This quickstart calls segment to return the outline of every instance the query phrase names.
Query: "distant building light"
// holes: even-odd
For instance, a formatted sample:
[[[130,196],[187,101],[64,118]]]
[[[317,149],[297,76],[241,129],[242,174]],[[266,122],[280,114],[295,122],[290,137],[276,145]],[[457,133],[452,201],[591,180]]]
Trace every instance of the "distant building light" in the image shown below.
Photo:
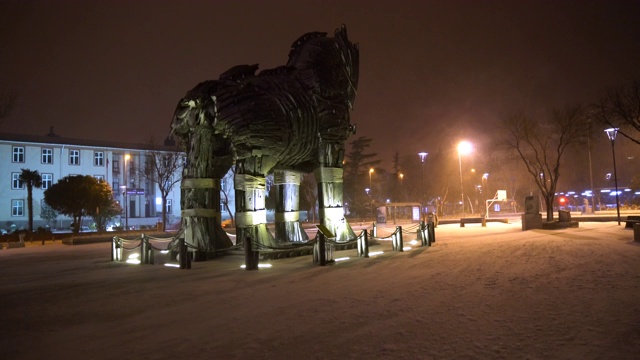
[[[603,189],[599,192],[603,193],[607,193],[611,191],[612,190],[605,189]]]
[[[629,188],[623,190],[626,192],[632,191],[630,190],[632,189],[627,189]]]

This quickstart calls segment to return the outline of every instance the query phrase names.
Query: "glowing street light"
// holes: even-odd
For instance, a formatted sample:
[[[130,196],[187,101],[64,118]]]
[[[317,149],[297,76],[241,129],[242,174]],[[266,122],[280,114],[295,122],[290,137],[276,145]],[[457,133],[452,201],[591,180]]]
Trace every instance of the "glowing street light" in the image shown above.
[[[127,231],[129,230],[128,223],[128,210],[129,206],[128,201],[128,185],[126,169],[127,169],[127,162],[130,158],[130,154],[125,154],[124,157],[123,179],[123,180],[125,184],[124,193],[124,200],[125,212],[125,230]]]
[[[461,155],[466,155],[472,152],[473,148],[472,144],[467,141],[461,141],[457,146],[459,162],[460,177],[461,185],[461,189],[462,211],[462,217],[465,218],[465,204],[464,197],[463,180],[461,160]]]
[[[425,190],[424,175],[424,168],[425,160],[428,154],[427,152],[419,152],[418,154],[420,158],[422,165],[422,170],[421,181],[423,189],[422,190],[424,191],[421,191],[422,195],[422,206],[424,206],[426,202],[425,199],[425,195],[424,188]]]
[[[606,133],[611,143],[613,160],[614,174],[614,181],[616,194],[616,203],[617,215],[618,225],[621,225],[620,212],[619,194],[618,190],[617,175],[616,164],[615,153],[615,149],[614,144],[616,136],[617,136],[618,128],[610,128],[603,131],[607,132]]]

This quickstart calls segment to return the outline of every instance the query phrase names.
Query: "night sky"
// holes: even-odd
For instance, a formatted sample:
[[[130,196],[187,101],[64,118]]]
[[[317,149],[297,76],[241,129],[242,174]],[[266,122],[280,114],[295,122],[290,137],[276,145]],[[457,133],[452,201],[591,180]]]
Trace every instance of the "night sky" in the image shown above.
[[[500,116],[521,109],[541,117],[554,107],[596,100],[606,88],[640,78],[640,1],[258,1],[10,1],[0,0],[0,92],[15,89],[20,96],[14,113],[0,125],[0,132],[46,135],[51,125],[63,137],[144,143],[152,136],[159,140],[167,136],[172,115],[178,100],[199,82],[216,78],[233,65],[258,63],[261,70],[285,64],[291,44],[305,32],[321,31],[330,33],[345,22],[351,40],[360,44],[360,80],[352,120],[361,135],[373,138],[373,148],[388,165],[395,150],[409,154],[449,145],[463,138],[474,139],[481,148]]]

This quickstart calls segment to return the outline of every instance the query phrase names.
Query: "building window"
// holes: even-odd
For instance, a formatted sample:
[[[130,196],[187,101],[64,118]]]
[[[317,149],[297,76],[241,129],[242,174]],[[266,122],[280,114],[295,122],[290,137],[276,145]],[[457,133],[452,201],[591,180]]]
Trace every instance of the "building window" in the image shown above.
[[[20,177],[20,173],[13,173],[11,174],[12,182],[12,189],[17,190],[23,190],[24,188],[24,183],[19,179]]]
[[[53,178],[53,174],[47,173],[43,173],[42,175],[41,173],[42,181],[42,189],[44,190],[48,189],[52,186]]]
[[[172,214],[172,201],[171,199],[167,199],[166,202],[166,210],[167,214]]]
[[[14,146],[12,149],[12,162],[17,163],[24,163],[25,161],[25,149],[24,147]]]
[[[42,153],[41,162],[44,164],[52,164],[53,162],[53,149],[49,148],[42,148]]]
[[[72,165],[80,165],[80,151],[78,150],[69,150],[69,164]]]
[[[24,216],[24,200],[20,199],[16,199],[12,200],[12,207],[11,212],[12,216]]]
[[[112,170],[114,174],[119,174],[119,161],[117,160],[113,160],[113,165]]]
[[[118,194],[120,190],[119,180],[118,179],[114,179],[112,185],[112,189],[114,193]]]
[[[104,181],[105,179],[104,175],[94,175],[94,179],[95,178],[100,181]]]
[[[100,151],[95,151],[94,154],[94,166],[104,166],[104,152]]]

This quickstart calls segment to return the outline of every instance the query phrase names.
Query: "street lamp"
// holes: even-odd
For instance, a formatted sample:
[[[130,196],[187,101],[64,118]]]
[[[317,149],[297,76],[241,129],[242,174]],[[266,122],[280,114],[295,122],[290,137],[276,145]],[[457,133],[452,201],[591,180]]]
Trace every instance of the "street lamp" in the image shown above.
[[[422,171],[421,180],[422,186],[423,188],[421,192],[422,194],[422,206],[424,206],[426,202],[425,199],[425,195],[424,188],[425,190],[424,175],[424,168],[425,160],[428,154],[427,152],[419,152],[418,154],[420,158],[422,165]]]
[[[621,225],[619,195],[618,191],[617,174],[615,154],[615,149],[614,145],[616,136],[617,136],[618,128],[610,128],[603,131],[607,132],[606,133],[611,143],[613,160],[614,174],[614,178],[616,202],[617,216],[618,225]]]
[[[371,168],[369,170],[369,188],[372,189],[371,182],[372,172],[373,174],[374,170],[375,169]]]
[[[128,201],[128,189],[127,172],[126,174],[127,166],[127,162],[130,158],[130,154],[125,154],[124,157],[123,179],[125,186],[124,190],[125,210],[125,230],[127,231],[129,230],[128,223],[128,210],[129,206]]]
[[[459,164],[460,176],[461,185],[462,215],[463,219],[465,216],[465,212],[464,207],[465,207],[463,183],[463,179],[461,161],[461,156],[469,154],[472,150],[472,144],[466,141],[461,141],[458,145],[457,149],[458,151]]]

